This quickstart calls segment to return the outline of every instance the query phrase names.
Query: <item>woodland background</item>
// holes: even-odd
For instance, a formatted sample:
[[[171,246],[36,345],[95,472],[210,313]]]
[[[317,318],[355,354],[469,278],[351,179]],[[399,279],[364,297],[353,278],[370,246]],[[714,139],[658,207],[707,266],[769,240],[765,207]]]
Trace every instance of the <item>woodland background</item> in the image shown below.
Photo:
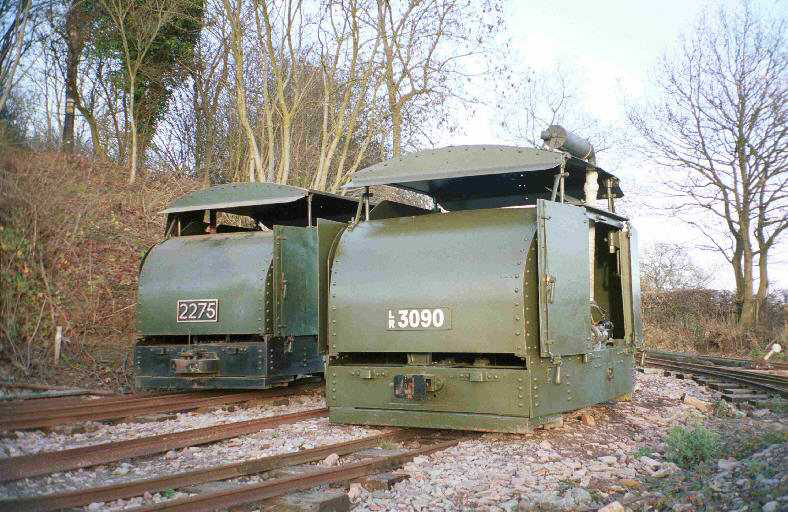
[[[357,169],[404,152],[433,147],[440,134],[461,132],[485,100],[473,91],[494,90],[500,126],[512,143],[538,147],[541,128],[559,122],[593,141],[602,162],[613,145],[665,170],[660,208],[698,229],[700,245],[725,256],[736,284],[735,290],[710,290],[711,272],[692,260],[687,247],[667,242],[642,249],[641,266],[646,344],[667,349],[758,356],[774,341],[785,341],[785,292],[769,286],[769,256],[782,244],[788,223],[787,64],[784,19],[744,1],[718,6],[697,20],[655,66],[655,85],[661,94],[648,103],[631,105],[628,134],[616,134],[578,108],[575,71],[562,64],[547,74],[512,68],[505,2],[491,0],[79,0],[0,0],[0,378],[130,387],[129,350],[133,342],[137,266],[141,256],[164,232],[159,211],[179,195],[205,186],[233,181],[271,181],[338,192]],[[60,365],[52,365],[52,341],[56,327],[63,326],[66,340]],[[645,207],[634,199],[621,202],[625,212]]]

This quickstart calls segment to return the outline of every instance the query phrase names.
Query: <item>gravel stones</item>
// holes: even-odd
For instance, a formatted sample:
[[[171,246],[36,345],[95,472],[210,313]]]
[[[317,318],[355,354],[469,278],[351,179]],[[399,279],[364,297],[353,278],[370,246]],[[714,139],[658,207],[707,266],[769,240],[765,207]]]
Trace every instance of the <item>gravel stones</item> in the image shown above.
[[[615,501],[599,509],[598,512],[624,512],[625,510],[624,506],[618,501]]]
[[[677,380],[657,374],[636,373],[636,389],[631,401],[593,406],[566,416],[567,421],[562,427],[520,435],[489,433],[440,452],[417,458],[403,467],[410,478],[396,484],[389,490],[363,494],[354,512],[390,510],[419,511],[459,511],[595,510],[602,507],[605,512],[623,512],[626,507],[619,501],[614,501],[613,495],[640,495],[647,480],[663,481],[680,470],[675,464],[662,460],[660,454],[665,448],[663,438],[672,427],[696,425],[705,415],[683,398],[687,395],[712,404],[715,395],[690,380]],[[645,447],[650,455],[638,457]],[[592,417],[594,422],[583,420],[584,416]]]
[[[317,418],[273,428],[211,444],[174,450],[153,457],[137,458],[68,472],[58,473],[0,484],[0,498],[46,494],[157,477],[171,474],[312,448],[378,434],[382,430],[343,425],[329,425],[327,418]],[[91,438],[89,444],[186,430],[214,424],[253,419],[323,407],[325,402],[316,394],[292,396],[289,406],[274,406],[265,403],[248,409],[238,409],[232,412],[220,410],[203,413],[187,413],[177,415],[177,419],[160,423],[100,425],[101,436]],[[86,439],[80,435],[67,436],[61,433],[21,432],[22,438],[37,443],[29,446],[32,452],[53,451],[85,443]],[[104,504],[95,510],[119,510],[148,503],[163,501],[189,495],[169,492],[151,494],[127,500]],[[19,446],[19,437],[0,440],[0,445]],[[136,436],[132,436],[135,427],[140,427]],[[163,430],[153,430],[158,424]]]
[[[355,504],[354,511],[480,511],[487,512],[539,510],[601,510],[605,512],[622,512],[645,496],[659,495],[648,490],[656,481],[668,486],[679,469],[659,455],[665,451],[664,436],[673,426],[692,426],[708,417],[687,396],[712,404],[716,396],[692,381],[671,379],[655,374],[636,374],[636,388],[631,401],[597,405],[566,415],[563,426],[522,435],[489,433],[470,438],[446,450],[415,458],[396,473],[408,476],[405,480],[393,479],[389,484],[364,486],[364,480],[352,483],[342,497]],[[0,485],[0,497],[40,494],[143,479],[310,448],[381,433],[381,429],[329,424],[325,417],[278,427],[212,444],[169,451],[158,456],[142,458]],[[177,431],[228,422],[287,413],[323,406],[322,398],[315,394],[290,398],[288,405],[265,404],[249,409],[222,410],[199,414],[181,414],[157,423],[107,425],[91,424],[92,428],[48,433],[22,432],[0,441],[0,450],[7,455],[39,452]],[[764,449],[746,461],[719,460],[711,486],[734,497],[739,489],[757,490],[779,488],[788,482],[780,473],[750,476],[744,470],[755,465],[773,466],[773,460],[788,459],[788,443]],[[95,503],[84,509],[96,512],[127,509],[190,495],[189,489],[174,489],[109,503]],[[783,420],[771,413],[726,421],[744,421],[771,428],[784,426]],[[760,507],[775,512],[788,508],[788,497],[770,496]],[[252,475],[228,481],[229,485],[263,481],[267,475]],[[342,464],[344,460],[333,454],[317,464],[324,466]],[[731,511],[745,506],[748,502],[731,498]]]

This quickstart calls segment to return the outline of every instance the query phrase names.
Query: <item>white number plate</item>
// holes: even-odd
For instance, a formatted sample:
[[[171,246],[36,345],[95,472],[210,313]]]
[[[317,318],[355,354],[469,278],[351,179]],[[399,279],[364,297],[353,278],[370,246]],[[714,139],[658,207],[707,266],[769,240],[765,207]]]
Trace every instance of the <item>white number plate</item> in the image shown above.
[[[197,299],[195,300],[177,300],[177,307],[176,322],[218,322],[218,299]]]
[[[388,309],[386,321],[387,330],[447,330],[451,329],[451,310],[448,308],[440,307],[438,308],[396,308]]]

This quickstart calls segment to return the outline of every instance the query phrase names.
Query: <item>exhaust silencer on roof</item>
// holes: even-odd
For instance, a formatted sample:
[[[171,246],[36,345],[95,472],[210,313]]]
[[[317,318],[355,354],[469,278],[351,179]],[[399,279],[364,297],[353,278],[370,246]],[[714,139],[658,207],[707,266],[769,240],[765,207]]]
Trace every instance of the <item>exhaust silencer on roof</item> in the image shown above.
[[[545,141],[545,146],[549,148],[567,152],[573,156],[588,161],[591,165],[596,165],[594,150],[592,144],[588,141],[558,125],[551,125],[541,133],[541,139]]]

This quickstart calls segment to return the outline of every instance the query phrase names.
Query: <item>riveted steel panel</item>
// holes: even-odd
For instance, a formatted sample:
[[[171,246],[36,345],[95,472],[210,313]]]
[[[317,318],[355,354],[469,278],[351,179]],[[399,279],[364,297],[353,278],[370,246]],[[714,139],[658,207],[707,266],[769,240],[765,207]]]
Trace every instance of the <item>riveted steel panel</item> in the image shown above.
[[[593,404],[607,401],[632,392],[633,384],[633,357],[624,340],[615,340],[614,345],[583,355],[562,356],[560,364],[552,364],[550,360],[544,359],[538,360],[530,367],[534,418],[577,409]]]
[[[311,227],[307,228],[286,226],[275,226],[274,231],[273,305],[274,317],[274,332],[279,336],[297,336],[316,335],[318,331],[318,320],[319,298],[318,294],[319,278],[317,228]]]
[[[641,297],[638,258],[638,247],[637,232],[634,227],[628,224],[623,234],[621,247],[622,279],[625,325],[627,340],[637,345],[641,345],[643,341],[641,310]]]
[[[319,299],[319,312],[318,316],[319,326],[319,334],[318,338],[320,345],[320,352],[324,354],[327,350],[328,328],[328,293],[329,287],[330,271],[333,259],[333,251],[335,250],[339,235],[345,228],[347,224],[322,219],[318,219],[317,226],[318,243],[319,283],[320,288]]]
[[[341,234],[332,269],[329,302],[330,352],[432,352],[525,354],[523,275],[525,254],[536,233],[534,209],[500,209],[456,212],[362,222]],[[450,313],[451,328],[433,329],[388,329],[388,312],[403,310],[434,310],[439,308]]]
[[[172,335],[264,334],[265,277],[272,260],[273,239],[271,233],[255,232],[176,237],[168,239],[152,248],[142,264],[139,279],[137,318],[138,331],[144,336]],[[216,299],[218,303],[218,320],[214,322],[177,322],[177,301],[190,299]]]
[[[540,355],[546,357],[584,353],[590,351],[590,291],[588,244],[588,222],[584,208],[540,199],[537,203],[539,253],[538,259],[539,277],[539,291]]]
[[[351,407],[357,409],[379,409],[395,411],[458,413],[492,414],[507,416],[520,416],[526,418],[530,416],[529,373],[524,369],[483,368],[479,367],[451,368],[432,366],[355,366],[329,365],[326,374],[326,399],[330,408]],[[420,400],[399,398],[395,395],[393,383],[398,375],[409,376],[423,376],[432,380],[426,398]],[[420,425],[427,428],[434,425]]]

